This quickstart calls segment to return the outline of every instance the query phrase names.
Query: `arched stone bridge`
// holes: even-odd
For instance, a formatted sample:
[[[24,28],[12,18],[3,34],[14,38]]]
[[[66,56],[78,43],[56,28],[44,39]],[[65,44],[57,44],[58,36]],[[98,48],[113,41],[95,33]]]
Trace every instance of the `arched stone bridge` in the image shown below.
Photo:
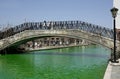
[[[94,43],[97,44],[104,46],[108,48],[113,48],[113,39],[108,38],[101,36],[97,34],[90,33],[80,30],[74,30],[70,29],[72,30],[26,30],[24,31],[9,37],[4,39],[0,40],[0,50],[5,49],[5,48],[10,46],[18,42],[29,39],[38,37],[49,36],[62,36],[74,38],[80,39],[82,39],[80,38],[85,39]],[[117,51],[119,51],[119,43],[117,43]]]
[[[88,40],[96,44],[98,44],[104,46],[108,48],[113,49],[113,31],[114,30],[110,29],[96,25],[95,25],[88,23],[80,21],[61,21],[49,22],[43,21],[45,22],[30,22],[24,23],[14,27],[8,29],[4,31],[0,31],[0,50],[2,50],[15,44],[18,42],[38,37],[51,36],[62,36],[74,38],[81,39],[81,38],[84,39]],[[120,51],[120,44],[118,40],[117,43],[117,51]]]

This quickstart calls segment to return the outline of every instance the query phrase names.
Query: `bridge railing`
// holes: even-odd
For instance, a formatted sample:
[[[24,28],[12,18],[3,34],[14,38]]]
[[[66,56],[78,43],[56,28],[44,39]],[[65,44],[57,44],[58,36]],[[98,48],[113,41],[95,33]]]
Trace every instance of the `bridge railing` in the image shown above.
[[[2,39],[16,34],[26,30],[55,30],[68,29],[66,30],[71,29],[78,29],[88,32],[101,35],[102,36],[107,37],[113,39],[113,30],[108,28],[103,27],[96,25],[95,25],[88,23],[80,21],[52,21],[48,22],[44,21],[45,22],[28,22],[18,25],[14,27],[12,27],[4,31],[0,31],[0,39]]]

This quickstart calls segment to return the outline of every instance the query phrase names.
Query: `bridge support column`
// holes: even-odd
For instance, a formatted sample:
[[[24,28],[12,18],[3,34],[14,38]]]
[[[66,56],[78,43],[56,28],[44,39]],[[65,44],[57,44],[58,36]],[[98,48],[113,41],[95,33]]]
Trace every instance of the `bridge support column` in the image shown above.
[[[85,40],[83,39],[82,38],[82,43],[80,44],[84,45],[85,44]]]
[[[75,43],[76,46],[77,44],[77,40],[76,38],[74,43]]]
[[[34,40],[32,41],[33,45],[32,46],[34,50],[35,47],[35,41]]]

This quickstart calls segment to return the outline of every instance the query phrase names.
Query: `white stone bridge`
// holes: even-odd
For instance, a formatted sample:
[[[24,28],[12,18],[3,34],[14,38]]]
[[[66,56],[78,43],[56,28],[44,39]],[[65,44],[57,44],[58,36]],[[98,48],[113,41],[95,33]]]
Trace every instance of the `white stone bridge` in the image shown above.
[[[0,50],[3,50],[9,47],[14,45],[19,42],[30,39],[39,37],[50,36],[61,36],[80,39],[85,39],[92,42],[93,43],[101,45],[108,48],[113,49],[114,46],[113,41],[113,31],[111,29],[105,28],[99,27],[101,26],[94,25],[87,23],[79,21],[68,21],[62,22],[64,21],[56,22],[44,22],[46,21],[39,23],[26,23],[19,25],[4,32],[1,32],[1,36],[2,34],[0,41]],[[120,44],[118,40],[116,44],[117,46],[117,52],[119,52],[120,50]]]

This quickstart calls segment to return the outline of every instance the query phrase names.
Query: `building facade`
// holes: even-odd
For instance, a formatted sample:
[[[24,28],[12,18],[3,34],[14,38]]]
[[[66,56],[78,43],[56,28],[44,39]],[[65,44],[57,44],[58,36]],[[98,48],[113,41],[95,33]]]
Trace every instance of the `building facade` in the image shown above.
[[[115,7],[119,9],[118,12],[116,19],[116,27],[117,35],[117,39],[120,40],[120,0],[113,0],[113,7]]]

